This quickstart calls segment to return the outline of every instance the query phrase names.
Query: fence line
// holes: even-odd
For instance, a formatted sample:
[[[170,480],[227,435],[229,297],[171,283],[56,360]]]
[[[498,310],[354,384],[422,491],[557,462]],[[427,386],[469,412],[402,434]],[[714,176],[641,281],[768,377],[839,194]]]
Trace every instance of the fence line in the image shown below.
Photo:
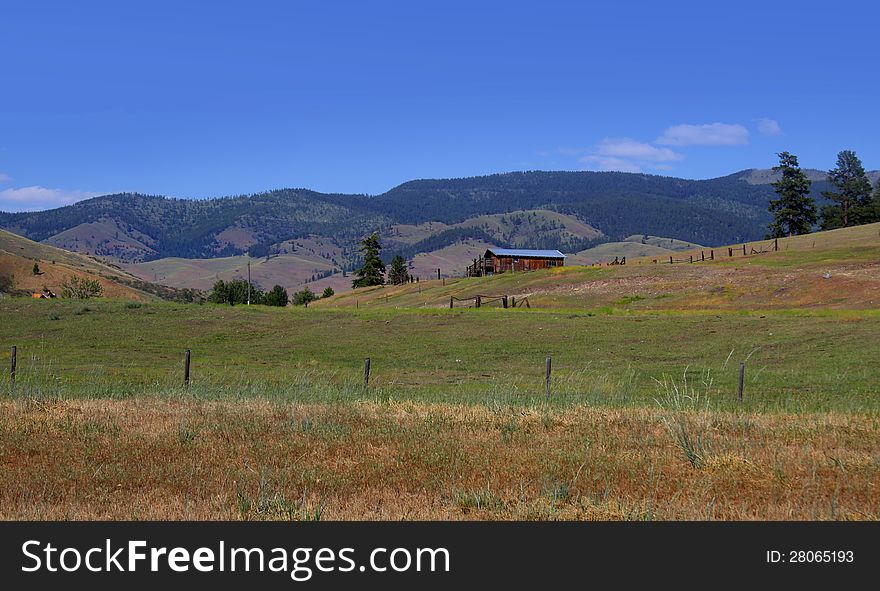
[[[552,389],[551,377],[552,363],[552,358],[549,352],[544,361],[544,386],[545,396],[548,401],[551,399]],[[188,389],[191,386],[190,365],[192,354],[190,349],[186,349],[184,353],[183,378],[183,386]],[[744,383],[745,363],[741,362],[738,367],[736,398],[742,404],[744,396]],[[362,386],[364,390],[370,389],[370,382],[372,366],[371,357],[364,358]],[[16,368],[13,362],[10,368],[10,395],[14,396],[15,392],[14,388]],[[12,346],[10,352],[14,362],[17,351],[17,347]],[[527,297],[523,301],[527,302]]]
[[[479,308],[485,305],[495,304],[500,306],[505,309],[515,307],[515,296],[501,295],[485,295],[479,294],[465,298],[459,298],[454,296],[450,296],[449,304],[449,308],[461,307],[472,308]],[[467,302],[467,305],[456,305],[456,302]]]
[[[727,247],[727,257],[732,258],[739,256],[746,256],[762,254],[778,251],[778,239],[774,239],[772,242],[755,244],[756,243],[744,244],[740,247]],[[723,250],[719,252],[717,258],[715,249],[708,249],[708,256],[706,250],[701,250],[699,255],[688,255],[688,258],[676,258],[672,255],[668,256],[668,261],[664,258],[663,263],[668,262],[668,264],[701,262],[712,261],[722,258]],[[657,264],[661,259],[653,259],[652,263]]]

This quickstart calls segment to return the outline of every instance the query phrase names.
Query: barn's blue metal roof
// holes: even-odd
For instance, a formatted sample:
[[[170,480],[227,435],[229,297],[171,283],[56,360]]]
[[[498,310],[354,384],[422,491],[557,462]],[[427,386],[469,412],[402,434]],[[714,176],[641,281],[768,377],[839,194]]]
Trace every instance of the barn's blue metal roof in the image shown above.
[[[520,249],[490,248],[486,251],[495,255],[496,256],[507,256],[527,258],[565,258],[566,256],[558,250],[542,250]]]

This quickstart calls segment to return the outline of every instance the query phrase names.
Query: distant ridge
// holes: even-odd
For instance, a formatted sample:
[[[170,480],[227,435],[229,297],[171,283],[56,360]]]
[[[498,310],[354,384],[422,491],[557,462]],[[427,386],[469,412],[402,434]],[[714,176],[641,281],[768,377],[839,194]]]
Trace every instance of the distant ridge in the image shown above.
[[[305,189],[281,189],[254,194],[203,200],[182,200],[132,193],[105,195],[57,209],[39,212],[0,213],[0,227],[31,239],[120,262],[133,263],[173,257],[212,258],[248,254],[256,258],[283,253],[295,241],[316,240],[325,246],[308,253],[327,261],[323,269],[352,269],[358,260],[357,241],[367,233],[381,231],[389,255],[396,250],[410,257],[470,240],[533,248],[554,248],[571,252],[590,247],[589,241],[621,241],[634,234],[665,236],[709,246],[763,238],[768,220],[767,203],[773,196],[771,171],[752,169],[713,179],[695,180],[635,173],[548,171],[515,172],[466,178],[412,180],[376,196],[319,193]],[[422,233],[421,242],[401,236],[399,228],[423,228],[432,223],[443,231]],[[815,197],[828,187],[820,171],[810,171]],[[501,217],[515,212],[544,212],[537,216],[501,221]]]

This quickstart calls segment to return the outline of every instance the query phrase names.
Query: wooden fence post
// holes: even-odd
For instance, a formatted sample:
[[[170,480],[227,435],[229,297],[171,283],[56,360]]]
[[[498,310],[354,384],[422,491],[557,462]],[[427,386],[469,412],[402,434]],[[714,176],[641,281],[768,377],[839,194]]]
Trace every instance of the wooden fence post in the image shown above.
[[[701,250],[701,261],[704,262],[705,260],[705,256],[704,251]]]
[[[744,378],[744,371],[745,365],[744,363],[740,363],[738,375],[738,388],[737,392],[739,401],[742,402],[743,400]]]
[[[439,267],[437,270],[437,276],[438,280],[441,279],[441,270]]]
[[[509,308],[508,307],[508,297],[509,296],[506,295],[502,296],[502,307],[505,309]]]
[[[714,261],[714,249],[713,249],[711,250],[710,251],[710,260]]]
[[[481,297],[482,296],[479,295],[475,296],[475,306],[476,308],[480,308],[481,306]]]
[[[451,310],[454,306],[454,297],[452,296],[450,296],[449,307]]]
[[[729,253],[729,257],[732,257],[733,256],[732,252],[732,248],[730,246],[728,249]]]
[[[693,255],[690,255],[690,263],[693,263]]]
[[[369,384],[371,365],[371,360],[368,356],[364,361],[364,372],[363,376],[364,382],[364,388],[368,388]]]
[[[184,386],[189,386],[190,380],[190,372],[191,352],[190,348],[185,350],[184,371]]]
[[[669,263],[672,264],[673,264],[673,258],[671,255],[669,258]]]
[[[545,373],[545,387],[546,397],[549,401],[551,393],[551,356],[549,353],[546,358]]]
[[[10,376],[13,387],[15,382],[16,377],[17,363],[17,346],[11,346],[11,355]]]
[[[774,239],[774,251],[778,251],[778,239]]]
[[[510,305],[513,309],[514,308],[516,307],[516,303],[515,296],[510,296]]]
[[[744,255],[748,254],[746,252],[746,246],[744,243],[742,248],[743,252],[743,256]]]

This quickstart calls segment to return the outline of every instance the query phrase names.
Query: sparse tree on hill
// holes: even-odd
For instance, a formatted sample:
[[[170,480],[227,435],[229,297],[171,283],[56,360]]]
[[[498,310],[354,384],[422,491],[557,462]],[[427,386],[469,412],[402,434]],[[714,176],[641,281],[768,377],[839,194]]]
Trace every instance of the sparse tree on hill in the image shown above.
[[[391,262],[388,274],[388,280],[390,284],[397,285],[405,284],[409,278],[408,269],[406,260],[400,255],[395,255]]]
[[[331,297],[335,294],[335,290],[334,292],[333,288],[328,286],[324,289],[322,294],[322,298],[327,298]]]
[[[845,150],[838,153],[837,166],[828,173],[827,181],[838,190],[822,192],[825,197],[831,200],[836,204],[825,206],[822,211],[822,229],[825,230],[856,225],[864,223],[864,216],[869,213],[872,187],[862,164],[854,151]]]
[[[32,270],[32,274],[35,275],[39,275],[41,274],[39,266],[37,263],[34,263]]]
[[[289,299],[288,293],[286,289],[279,285],[275,285],[264,297],[264,301],[265,305],[282,307],[287,306]]]
[[[380,285],[384,285],[385,266],[381,259],[379,254],[381,247],[378,234],[374,233],[361,241],[361,248],[364,258],[364,262],[361,268],[356,271],[357,278],[353,281],[352,286],[356,288]]]
[[[781,172],[781,178],[772,185],[779,198],[769,201],[769,211],[775,216],[769,227],[769,238],[777,238],[810,233],[817,220],[815,201],[810,195],[811,182],[800,167],[796,156],[787,152],[782,152],[777,154],[779,158],[779,165],[773,168],[774,172]]]

